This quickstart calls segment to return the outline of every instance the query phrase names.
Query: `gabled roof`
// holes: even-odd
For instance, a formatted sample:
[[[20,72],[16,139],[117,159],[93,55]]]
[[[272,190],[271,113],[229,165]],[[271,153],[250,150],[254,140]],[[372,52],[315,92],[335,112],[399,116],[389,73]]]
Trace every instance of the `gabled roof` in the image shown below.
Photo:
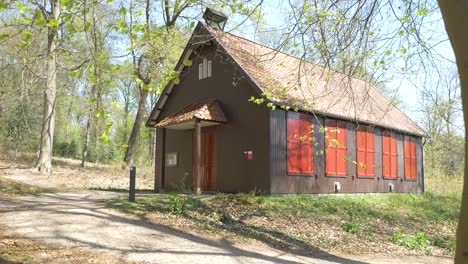
[[[316,65],[243,38],[206,26],[200,22],[192,35],[192,39],[196,38],[199,44],[201,39],[205,41],[213,41],[221,46],[245,72],[252,83],[276,105],[297,106],[302,110],[309,111],[324,115],[376,125],[415,135],[426,136],[425,132],[406,115],[396,107],[372,85],[365,81]],[[154,112],[162,107],[159,100],[147,124],[156,119]],[[192,48],[191,40],[185,50]]]
[[[196,119],[215,122],[220,123],[225,123],[227,120],[224,113],[221,108],[220,104],[215,100],[207,100],[209,101],[194,103],[189,105],[184,108],[176,113],[164,119],[154,127],[163,127],[180,123],[191,120]]]

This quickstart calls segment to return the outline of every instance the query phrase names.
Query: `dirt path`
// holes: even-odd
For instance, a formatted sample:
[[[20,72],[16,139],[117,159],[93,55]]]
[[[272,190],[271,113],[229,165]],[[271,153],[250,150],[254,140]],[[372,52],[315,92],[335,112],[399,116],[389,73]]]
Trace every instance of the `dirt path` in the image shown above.
[[[0,223],[10,230],[23,236],[42,241],[110,254],[120,259],[149,263],[282,263],[286,264],[309,263],[319,264],[332,263],[347,263],[351,264],[372,263],[452,263],[451,259],[443,258],[421,257],[411,257],[395,258],[367,256],[337,256],[324,252],[309,254],[307,256],[293,255],[264,246],[258,246],[233,243],[225,240],[212,240],[205,237],[184,232],[162,225],[134,218],[111,209],[106,208],[103,201],[110,198],[125,194],[113,192],[91,191],[75,191],[66,193],[44,194],[16,198],[12,200],[0,200]],[[29,177],[10,177],[33,185],[36,180]],[[39,179],[39,185],[45,185],[44,179]]]

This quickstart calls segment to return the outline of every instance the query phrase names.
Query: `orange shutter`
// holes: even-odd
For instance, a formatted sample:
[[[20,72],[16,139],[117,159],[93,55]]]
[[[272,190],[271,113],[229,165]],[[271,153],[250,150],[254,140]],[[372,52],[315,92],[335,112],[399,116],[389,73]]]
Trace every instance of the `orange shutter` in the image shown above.
[[[393,178],[398,178],[398,157],[397,146],[397,142],[395,137],[391,137],[390,140],[390,148],[391,162],[391,166],[390,177]]]
[[[416,151],[416,144],[414,140],[415,139],[410,138],[407,140],[405,140],[405,178],[413,180],[417,179],[417,170]]]
[[[357,158],[358,166],[358,176],[364,176],[371,177],[375,176],[375,149],[374,136],[373,129],[368,127],[361,127],[358,131],[357,135],[358,139],[358,160]]]
[[[287,126],[288,134],[288,174],[313,174],[313,143],[310,139],[312,138],[312,118],[308,115],[292,112],[288,112],[288,128]]]
[[[411,175],[412,179],[417,179],[417,167],[416,150],[416,143],[415,141],[411,141]]]
[[[391,177],[391,138],[389,134],[385,133],[383,137],[383,176],[386,177]]]
[[[366,176],[370,176],[371,177],[375,176],[375,145],[374,132],[372,128],[368,128],[366,132]]]
[[[347,137],[346,124],[344,121],[340,121],[329,119],[327,119],[325,123],[326,127],[326,154],[326,174],[329,176],[347,176]]]
[[[313,137],[312,119],[309,115],[301,114],[300,120],[300,124],[301,134],[305,139],[301,142],[301,157],[302,163],[301,168],[302,168],[301,172],[304,174],[313,174],[313,155],[314,157],[313,148],[313,143],[311,140]]]
[[[367,139],[366,135],[367,131],[360,129],[359,128],[357,135],[358,140],[357,141],[357,151],[358,151],[357,155],[357,159],[358,175],[361,176],[365,176],[366,174],[366,170],[364,166],[366,165],[366,139]]]
[[[391,135],[390,132],[386,132],[383,137],[383,173],[384,177],[391,178],[397,178],[398,176],[398,161],[397,142],[394,136]]]

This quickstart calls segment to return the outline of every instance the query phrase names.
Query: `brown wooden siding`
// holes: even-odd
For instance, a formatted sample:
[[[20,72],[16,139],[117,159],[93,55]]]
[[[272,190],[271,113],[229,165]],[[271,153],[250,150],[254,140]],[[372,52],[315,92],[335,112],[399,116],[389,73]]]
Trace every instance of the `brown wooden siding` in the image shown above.
[[[314,176],[291,175],[287,175],[287,112],[283,110],[275,110],[270,112],[271,119],[270,124],[270,152],[271,162],[270,166],[271,188],[271,193],[334,193],[334,182],[339,182],[341,185],[341,193],[376,193],[389,191],[389,183],[393,183],[395,187],[395,192],[416,193],[422,192],[422,183],[423,171],[421,139],[417,139],[418,175],[418,181],[408,181],[404,180],[404,135],[396,134],[398,153],[398,171],[399,179],[383,179],[383,162],[382,158],[383,140],[382,138],[384,130],[378,127],[374,128],[375,144],[375,177],[366,178],[364,177],[357,177],[357,167],[352,161],[357,161],[357,136],[356,138],[357,125],[353,122],[347,122],[347,154],[350,159],[347,169],[349,174],[345,177],[331,177],[325,176],[325,155],[323,151],[325,146],[325,138],[324,133],[320,133],[320,127],[324,125],[325,118],[321,117],[314,117],[314,134],[316,145],[314,145]]]
[[[234,66],[231,61],[221,49],[212,45],[203,50],[196,50],[190,58],[193,65],[185,70],[181,75],[181,82],[175,86],[157,120],[161,120],[168,116],[173,114],[191,103],[212,99],[218,100],[228,120],[226,124],[217,125],[216,131],[217,147],[216,151],[217,169],[216,189],[225,192],[248,192],[253,190],[269,192],[270,188],[269,177],[269,111],[264,105],[260,106],[247,101],[252,96],[258,96],[257,92],[240,70]],[[179,165],[175,168],[166,168],[165,177],[166,181],[165,190],[171,189],[180,182],[184,174],[188,174],[186,182],[187,186],[191,187],[192,177],[192,130],[181,131],[166,129],[166,153],[173,152],[179,152]],[[205,58],[212,61],[212,76],[198,81],[198,65]],[[157,160],[160,167],[156,172],[156,177],[160,177],[162,164],[159,156]],[[253,151],[253,160],[248,160],[245,151]],[[158,155],[161,156],[161,143],[158,139],[157,144]]]

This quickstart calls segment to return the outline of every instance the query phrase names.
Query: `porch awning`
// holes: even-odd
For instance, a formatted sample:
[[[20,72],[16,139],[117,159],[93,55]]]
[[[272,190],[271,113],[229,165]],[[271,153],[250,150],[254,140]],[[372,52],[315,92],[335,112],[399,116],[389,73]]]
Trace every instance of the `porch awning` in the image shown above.
[[[202,102],[194,103],[187,106],[181,110],[157,123],[154,127],[163,127],[175,129],[189,129],[193,128],[193,120],[197,119],[201,120],[202,126],[214,125],[219,123],[223,123],[227,122],[225,115],[220,106],[219,102],[215,100],[210,100]]]

